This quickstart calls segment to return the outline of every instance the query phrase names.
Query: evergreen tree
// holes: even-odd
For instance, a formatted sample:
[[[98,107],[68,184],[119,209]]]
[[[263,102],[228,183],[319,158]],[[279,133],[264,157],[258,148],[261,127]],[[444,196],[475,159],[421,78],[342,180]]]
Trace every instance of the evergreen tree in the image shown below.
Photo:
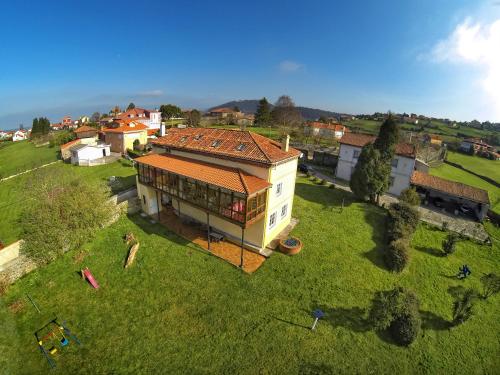
[[[351,189],[356,196],[363,200],[369,199],[372,203],[376,202],[378,196],[388,188],[388,178],[385,177],[390,174],[390,164],[383,162],[380,152],[371,144],[364,146],[359,157],[350,181],[350,185]]]
[[[40,132],[39,124],[38,119],[39,118],[34,118],[32,124],[32,134],[35,135],[39,134]]]
[[[257,110],[255,116],[254,124],[257,126],[269,126],[271,123],[271,114],[270,107],[269,103],[265,97],[259,101],[259,102]]]
[[[398,142],[399,137],[399,133],[398,128],[396,122],[391,114],[390,114],[381,126],[378,134],[377,138],[374,143],[375,148],[381,153],[382,159],[386,162],[391,163],[395,153],[395,149]]]
[[[127,108],[127,111],[135,108],[135,104],[132,102],[130,103],[129,104]]]

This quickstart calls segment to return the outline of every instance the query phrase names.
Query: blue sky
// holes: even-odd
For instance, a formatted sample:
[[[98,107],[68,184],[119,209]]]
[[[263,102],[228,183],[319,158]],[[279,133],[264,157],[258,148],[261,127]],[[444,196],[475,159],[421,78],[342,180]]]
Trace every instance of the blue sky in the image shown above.
[[[368,113],[379,111],[413,112],[465,120],[474,119],[500,121],[500,97],[496,83],[500,83],[500,0],[326,1],[163,1],[101,1],[66,1],[8,2],[3,5],[0,29],[0,128],[14,128],[20,123],[30,125],[33,116],[47,116],[54,122],[66,113],[75,116],[107,111],[115,104],[125,106],[131,101],[140,106],[151,107],[170,102],[185,107],[207,108],[232,99],[252,99],[266,96],[273,102],[281,94],[291,95],[297,104],[348,113]]]

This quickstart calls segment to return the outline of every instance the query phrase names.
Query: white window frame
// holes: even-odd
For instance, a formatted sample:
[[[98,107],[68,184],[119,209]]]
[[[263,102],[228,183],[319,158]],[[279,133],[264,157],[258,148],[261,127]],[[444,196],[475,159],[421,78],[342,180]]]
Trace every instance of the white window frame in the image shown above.
[[[281,219],[285,218],[287,216],[288,212],[288,203],[287,203],[283,205],[281,209]]]
[[[283,184],[284,183],[280,182],[276,185],[276,196],[280,196],[282,194],[283,190]]]
[[[269,220],[269,226],[268,224],[269,229],[271,229],[276,225],[277,221],[277,212],[274,212],[270,215]],[[274,221],[273,219],[274,217]]]
[[[359,150],[354,150],[353,155],[353,159],[358,159],[360,155],[361,151]]]

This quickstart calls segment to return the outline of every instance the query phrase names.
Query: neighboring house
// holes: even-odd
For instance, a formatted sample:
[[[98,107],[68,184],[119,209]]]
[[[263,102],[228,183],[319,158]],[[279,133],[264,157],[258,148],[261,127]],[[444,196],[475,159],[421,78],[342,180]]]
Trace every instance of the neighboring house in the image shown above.
[[[56,131],[64,130],[65,128],[65,126],[61,123],[54,123],[56,124],[51,124],[50,126],[51,130]]]
[[[11,134],[9,132],[1,131],[0,132],[0,139],[6,139],[11,137]]]
[[[460,145],[460,149],[465,152],[472,153],[485,152],[492,151],[493,147],[479,139],[475,139],[471,138],[470,139],[466,139],[462,141]]]
[[[416,151],[413,145],[406,143],[399,143],[396,147],[395,156],[391,164],[391,171],[390,184],[388,193],[398,196],[402,191],[410,186],[410,182],[411,176],[415,167]],[[349,181],[356,165],[363,146],[367,144],[375,141],[376,137],[370,135],[351,133],[346,133],[340,141],[340,149],[338,162],[336,170],[336,177],[344,180]]]
[[[61,159],[65,161],[69,161],[70,160],[72,155],[71,152],[71,147],[78,145],[82,143],[82,139],[76,139],[72,141],[71,141],[60,146],[61,158]]]
[[[128,110],[114,117],[114,121],[115,120],[131,121],[129,120],[139,121],[143,124],[152,129],[159,129],[161,125],[161,112],[156,110],[149,110],[141,108],[136,107],[136,108]]]
[[[105,136],[105,143],[110,145],[112,152],[125,153],[129,149],[134,149],[134,140],[138,140],[140,145],[147,145],[147,132],[148,126],[137,121],[119,121],[114,123],[112,128],[107,128],[102,130]]]
[[[105,157],[110,155],[110,145],[104,144],[96,143],[94,144],[79,144],[75,145],[70,148],[71,154],[71,163],[77,165],[88,165],[97,160]]]
[[[490,203],[487,191],[461,183],[447,180],[439,177],[430,175],[419,171],[414,171],[411,178],[411,185],[415,187],[418,193],[424,196],[424,201],[428,203],[431,199],[441,199],[449,204],[453,205],[458,214],[459,207],[465,207],[471,210],[478,219],[482,221],[486,215],[489,209]]]
[[[84,138],[97,138],[97,129],[86,125],[84,125],[74,130],[74,132],[79,139]]]
[[[61,122],[62,126],[68,128],[73,128],[73,122],[70,116],[64,116]]]
[[[317,137],[332,138],[338,139],[342,138],[344,134],[348,132],[348,129],[344,126],[340,124],[329,124],[318,122],[312,122],[305,125],[304,130],[304,134]]]
[[[422,141],[425,143],[433,145],[440,146],[442,145],[442,139],[440,136],[433,134],[424,134],[422,137]]]
[[[247,131],[204,128],[189,128],[183,129],[171,128],[166,135],[153,141],[153,154],[137,158],[138,170],[137,188],[143,211],[150,215],[155,215],[162,211],[168,210],[183,218],[206,224],[214,231],[223,234],[229,240],[250,249],[261,252],[272,240],[290,224],[294,194],[297,164],[301,152],[289,147],[289,137],[281,144],[260,135]]]
[[[13,142],[25,140],[28,138],[28,132],[23,130],[18,130],[13,133],[12,140]]]
[[[219,119],[224,119],[230,117],[234,118],[235,120],[238,119],[242,118],[246,115],[242,112],[233,110],[234,109],[223,107],[225,108],[217,108],[210,111],[209,114],[211,117],[215,117]]]

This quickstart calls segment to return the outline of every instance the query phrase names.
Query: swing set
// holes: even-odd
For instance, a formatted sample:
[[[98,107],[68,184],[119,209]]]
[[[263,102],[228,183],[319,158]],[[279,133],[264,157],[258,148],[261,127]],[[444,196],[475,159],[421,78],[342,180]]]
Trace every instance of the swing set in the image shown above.
[[[60,323],[56,317],[34,333],[40,350],[48,362],[51,368],[55,368],[56,364],[55,359],[59,354],[63,350],[70,345],[70,340],[74,341],[77,345],[82,345],[78,339],[65,325]]]

